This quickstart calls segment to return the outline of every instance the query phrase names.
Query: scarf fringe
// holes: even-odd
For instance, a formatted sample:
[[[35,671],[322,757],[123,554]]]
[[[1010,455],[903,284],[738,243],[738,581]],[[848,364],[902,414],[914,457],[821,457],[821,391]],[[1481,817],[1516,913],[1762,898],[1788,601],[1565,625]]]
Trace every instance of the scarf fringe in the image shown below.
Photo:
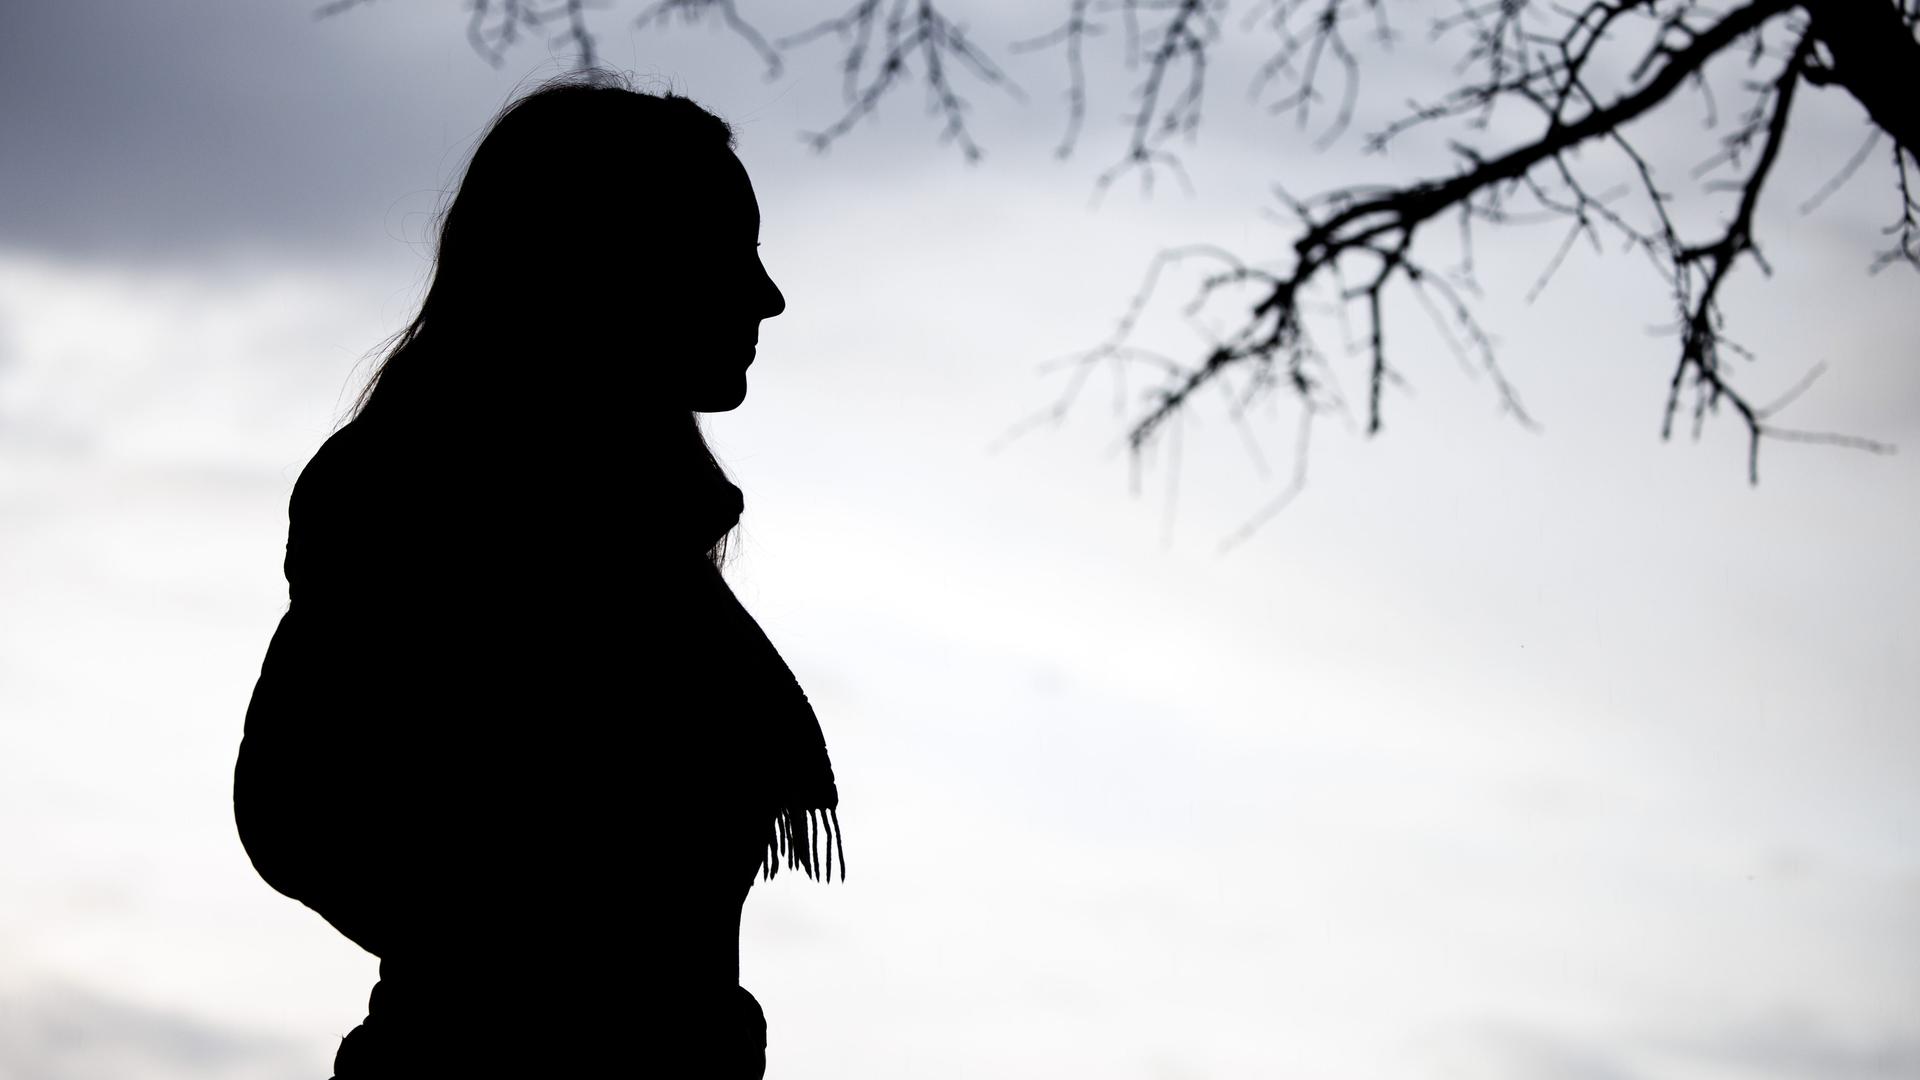
[[[769,824],[766,855],[763,859],[763,881],[775,877],[782,863],[814,880],[827,881],[832,879],[836,847],[841,879],[844,883],[846,871],[843,840],[835,808],[798,808],[784,807],[775,811]]]

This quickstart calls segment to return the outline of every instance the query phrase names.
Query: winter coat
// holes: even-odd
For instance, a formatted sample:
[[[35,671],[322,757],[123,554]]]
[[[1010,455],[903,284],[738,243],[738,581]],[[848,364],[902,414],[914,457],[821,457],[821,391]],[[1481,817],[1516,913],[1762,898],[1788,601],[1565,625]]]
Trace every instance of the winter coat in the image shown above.
[[[335,432],[302,472],[291,497],[285,566],[290,602],[270,643],[249,708],[234,781],[235,818],[247,853],[270,886],[312,908],[350,939],[410,973],[405,999],[449,1005],[435,1023],[469,1022],[505,1007],[524,1029],[531,1009],[562,1025],[589,1016],[653,1015],[696,984],[705,994],[735,987],[739,908],[753,880],[785,863],[814,872],[836,798],[818,723],[792,674],[704,553],[740,516],[739,489],[654,445],[620,445],[603,433],[447,425],[401,429],[368,414]]]

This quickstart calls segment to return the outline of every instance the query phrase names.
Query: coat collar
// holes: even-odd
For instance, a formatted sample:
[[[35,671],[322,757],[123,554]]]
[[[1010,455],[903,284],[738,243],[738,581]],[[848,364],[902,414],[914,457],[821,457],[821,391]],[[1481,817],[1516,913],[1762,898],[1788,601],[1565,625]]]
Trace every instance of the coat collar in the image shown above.
[[[666,526],[675,537],[675,547],[685,545],[703,553],[709,550],[740,521],[744,508],[743,493],[716,469],[701,468],[700,475],[683,481],[679,496],[661,508]]]

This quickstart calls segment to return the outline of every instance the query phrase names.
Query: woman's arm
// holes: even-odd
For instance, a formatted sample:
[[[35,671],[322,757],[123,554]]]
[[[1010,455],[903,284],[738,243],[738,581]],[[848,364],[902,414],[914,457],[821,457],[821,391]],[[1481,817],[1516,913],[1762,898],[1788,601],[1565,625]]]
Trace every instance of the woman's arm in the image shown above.
[[[293,602],[270,650],[252,706],[236,787],[236,810],[249,851],[269,883],[313,907],[360,944],[382,954],[395,942],[464,935],[503,920],[550,920],[604,894],[638,856],[675,860],[688,838],[661,830],[660,808],[639,795],[645,781],[671,780],[683,735],[667,718],[688,718],[712,605],[700,603],[703,564],[650,558],[641,544],[622,545],[620,524],[569,511],[566,485],[528,488],[524,473],[484,472],[454,481],[392,459],[373,471],[347,453],[322,453],[303,475],[291,507],[288,572]]]

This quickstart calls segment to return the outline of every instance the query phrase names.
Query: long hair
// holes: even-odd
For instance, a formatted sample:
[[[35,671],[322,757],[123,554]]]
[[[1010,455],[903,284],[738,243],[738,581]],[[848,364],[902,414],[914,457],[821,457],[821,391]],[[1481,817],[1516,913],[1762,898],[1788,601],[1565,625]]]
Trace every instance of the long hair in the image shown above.
[[[435,246],[428,289],[411,321],[370,351],[378,360],[342,423],[364,416],[412,414],[437,398],[443,403],[474,402],[461,392],[489,379],[504,384],[514,378],[498,347],[514,319],[529,312],[551,321],[579,296],[568,296],[568,272],[605,262],[610,239],[592,214],[650,198],[671,198],[673,183],[695,163],[736,145],[731,126],[684,96],[636,91],[626,76],[599,67],[551,78],[503,107],[477,142],[452,197],[435,216]],[[656,421],[673,429],[657,432],[665,441],[695,448],[694,457],[721,477],[725,475],[692,410],[674,410]],[[706,554],[716,568],[725,565],[732,528]]]

